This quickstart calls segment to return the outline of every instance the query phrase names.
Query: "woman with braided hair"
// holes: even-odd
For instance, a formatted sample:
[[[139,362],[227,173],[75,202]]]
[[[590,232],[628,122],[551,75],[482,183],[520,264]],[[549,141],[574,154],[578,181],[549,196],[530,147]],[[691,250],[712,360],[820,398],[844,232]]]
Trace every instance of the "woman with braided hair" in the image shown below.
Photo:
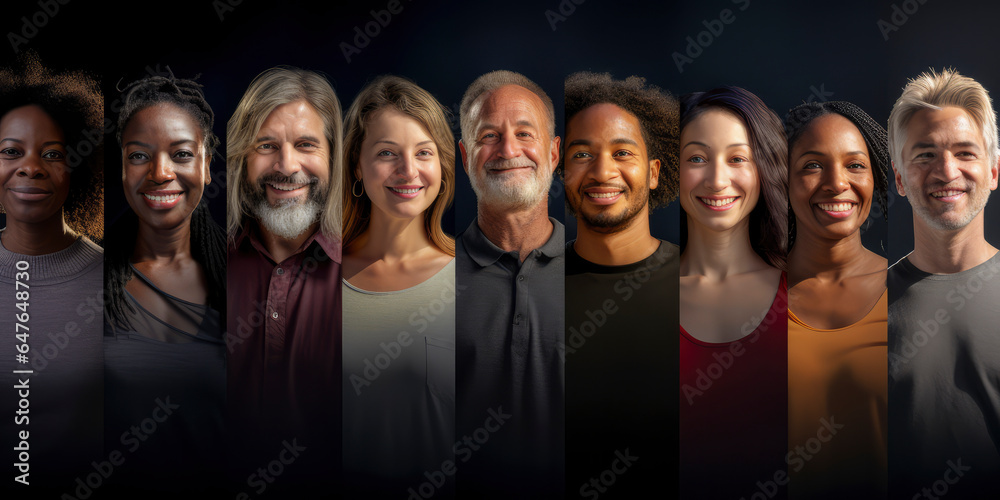
[[[875,200],[886,210],[889,157],[886,131],[857,106],[847,102],[805,103],[789,111],[789,197],[792,246],[788,258],[789,449],[805,446],[821,432],[820,439],[841,428],[851,429],[833,437],[810,459],[789,462],[789,493],[791,498],[839,498],[843,497],[886,498],[887,376],[887,259],[863,247],[861,233]]]
[[[128,85],[123,92],[123,106],[118,119],[118,140],[122,150],[122,183],[130,209],[110,229],[106,256],[105,343],[105,446],[129,450],[127,467],[110,482],[131,488],[143,487],[155,490],[217,488],[225,472],[221,467],[224,447],[223,418],[226,387],[224,337],[226,261],[224,232],[212,219],[201,197],[211,180],[209,167],[218,140],[212,131],[214,115],[197,83],[170,75],[147,77]],[[136,436],[132,426],[152,415],[166,418],[150,436]]]

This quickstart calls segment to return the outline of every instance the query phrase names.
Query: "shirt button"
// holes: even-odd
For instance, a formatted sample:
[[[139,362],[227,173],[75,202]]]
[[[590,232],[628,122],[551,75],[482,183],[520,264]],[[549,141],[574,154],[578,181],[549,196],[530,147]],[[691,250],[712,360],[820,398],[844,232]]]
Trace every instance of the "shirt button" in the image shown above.
[[[522,281],[523,282],[525,278],[524,277],[523,275],[519,276],[518,277],[518,281]]]
[[[515,319],[514,323],[516,324],[514,325],[520,325],[522,316],[520,315],[522,314],[516,314],[514,319]]]
[[[280,267],[276,269],[276,274],[280,276],[281,275],[283,275],[284,271],[282,267],[281,269]]]
[[[273,319],[278,319],[278,315],[279,316],[277,312],[272,312],[272,315],[271,315]]]

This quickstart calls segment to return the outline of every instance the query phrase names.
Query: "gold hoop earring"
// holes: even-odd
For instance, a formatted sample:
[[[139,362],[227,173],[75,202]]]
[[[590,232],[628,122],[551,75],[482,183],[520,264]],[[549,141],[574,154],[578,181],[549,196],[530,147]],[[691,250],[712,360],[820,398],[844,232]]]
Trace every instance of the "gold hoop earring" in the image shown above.
[[[361,179],[357,179],[353,185],[352,186],[352,195],[357,198],[360,198],[363,194],[364,196],[364,187],[363,183]],[[357,187],[360,182],[361,184],[361,191],[359,194],[357,191]]]

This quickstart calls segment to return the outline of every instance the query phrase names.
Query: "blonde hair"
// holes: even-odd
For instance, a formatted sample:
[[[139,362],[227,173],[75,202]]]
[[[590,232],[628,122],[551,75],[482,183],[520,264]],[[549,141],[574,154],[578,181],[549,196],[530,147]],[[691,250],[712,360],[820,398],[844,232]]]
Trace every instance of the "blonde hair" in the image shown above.
[[[229,240],[234,241],[245,219],[254,215],[242,188],[246,180],[247,161],[261,126],[273,110],[279,106],[299,100],[305,100],[313,107],[323,120],[326,139],[330,145],[329,174],[329,189],[326,205],[321,214],[320,231],[328,237],[339,239],[342,219],[341,198],[337,194],[341,192],[342,123],[340,102],[327,79],[319,73],[286,66],[267,69],[254,79],[240,101],[227,126],[227,231]]]
[[[355,197],[352,193],[353,186],[359,179],[355,171],[359,163],[361,148],[369,123],[378,112],[386,108],[394,109],[415,119],[427,130],[439,151],[442,176],[442,185],[438,196],[425,211],[424,225],[427,236],[435,246],[451,256],[455,256],[455,240],[445,233],[441,225],[444,212],[452,204],[455,188],[455,142],[444,108],[432,95],[409,80],[392,75],[380,77],[365,87],[358,95],[347,111],[344,147],[343,191],[344,217],[343,239],[345,249],[368,229],[372,209],[371,202],[367,196]]]
[[[894,105],[889,118],[888,132],[890,155],[896,169],[901,175],[905,175],[902,154],[907,139],[906,128],[909,121],[916,112],[922,109],[932,109],[937,110],[947,106],[959,107],[968,113],[981,132],[990,166],[996,166],[998,157],[998,135],[996,117],[989,94],[982,85],[971,78],[961,75],[955,69],[947,68],[939,73],[932,69],[910,80]]]

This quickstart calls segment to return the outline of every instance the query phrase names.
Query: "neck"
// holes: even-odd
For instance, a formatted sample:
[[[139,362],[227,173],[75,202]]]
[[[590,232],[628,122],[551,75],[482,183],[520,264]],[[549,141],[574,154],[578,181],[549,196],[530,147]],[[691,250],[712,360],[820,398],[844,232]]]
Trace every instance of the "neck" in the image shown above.
[[[165,229],[154,229],[140,221],[138,226],[137,239],[133,253],[133,262],[152,261],[165,261],[169,262],[189,258],[191,254],[191,242],[190,217],[185,222],[173,228]]]
[[[544,245],[552,235],[554,228],[548,218],[547,207],[547,199],[543,199],[540,203],[529,209],[517,212],[510,212],[502,210],[492,210],[487,206],[479,204],[477,222],[484,235],[492,242],[506,252],[517,251],[522,263],[530,252]]]
[[[282,262],[296,252],[319,228],[319,222],[312,224],[306,231],[294,238],[289,239],[276,235],[270,232],[258,223],[262,243],[269,253],[275,260],[278,263]]]
[[[701,275],[715,279],[722,279],[729,275],[744,273],[758,268],[763,260],[753,251],[749,236],[749,218],[746,218],[733,227],[722,231],[715,231],[695,223],[687,216],[688,237],[685,249],[681,256],[680,271],[681,276]]]
[[[424,226],[424,214],[408,219],[400,219],[388,217],[378,211],[373,211],[370,222],[365,232],[346,249],[346,253],[355,254],[363,254],[379,260],[394,261],[402,260],[433,245],[426,233]]]
[[[7,217],[7,226],[1,234],[3,246],[10,252],[25,255],[43,255],[58,252],[68,247],[77,239],[77,235],[64,222],[62,211],[49,219],[41,222],[24,223]]]
[[[601,232],[604,228],[592,228],[579,218],[577,224],[578,237],[574,243],[573,248],[579,256],[588,261],[596,264],[608,266],[618,266],[630,264],[641,261],[654,253],[659,246],[659,240],[651,236],[649,229],[648,206],[628,222],[626,227],[611,233]]]
[[[984,214],[980,213],[976,218],[964,227],[953,230],[942,230],[930,227],[918,216],[914,213],[914,251],[908,256],[911,263],[919,269],[929,273],[942,274],[961,272],[972,268],[984,262],[993,256],[998,251],[984,239]]]
[[[842,278],[856,274],[855,270],[864,264],[864,260],[860,258],[867,251],[862,243],[860,230],[842,239],[830,239],[822,238],[814,234],[797,231],[794,245],[790,251],[788,259],[789,278],[789,286],[811,277],[818,277],[824,280],[838,281]]]

